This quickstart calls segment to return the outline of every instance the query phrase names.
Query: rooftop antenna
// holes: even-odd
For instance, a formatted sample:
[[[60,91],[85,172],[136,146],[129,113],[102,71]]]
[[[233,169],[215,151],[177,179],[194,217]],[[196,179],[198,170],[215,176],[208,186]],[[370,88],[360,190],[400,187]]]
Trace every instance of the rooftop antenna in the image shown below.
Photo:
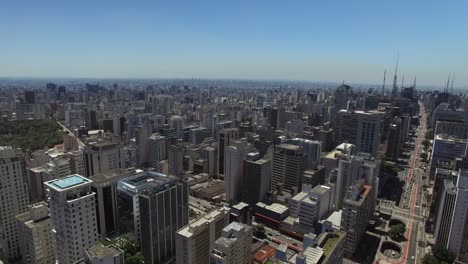
[[[445,87],[444,92],[448,92],[448,90],[450,82],[450,77],[451,73],[449,73],[447,82]]]
[[[454,82],[455,74],[454,72],[452,76],[451,89],[450,87],[451,93],[453,93],[453,88]]]
[[[404,75],[403,74],[402,79],[400,90],[400,95],[402,91],[403,92],[404,79]]]
[[[385,95],[385,89],[386,75],[386,68],[384,71],[383,85],[382,88],[382,95]]]
[[[392,91],[392,98],[393,100],[396,96],[397,92],[397,71],[399,63],[399,51],[397,54],[397,61],[395,69],[394,76]]]

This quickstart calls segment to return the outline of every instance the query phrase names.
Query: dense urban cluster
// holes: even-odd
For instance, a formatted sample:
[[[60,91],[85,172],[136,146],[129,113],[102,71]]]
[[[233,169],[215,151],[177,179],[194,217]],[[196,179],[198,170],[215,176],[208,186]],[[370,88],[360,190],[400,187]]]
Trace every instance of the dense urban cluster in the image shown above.
[[[340,85],[220,80],[125,80],[93,82],[62,80],[51,82],[36,80],[8,81],[0,85],[0,236],[0,263],[119,264],[151,263],[204,264],[290,263],[294,264],[343,263],[468,263],[468,99],[466,95],[454,93],[449,82],[439,91],[416,90],[416,79],[409,84],[397,85],[396,72],[392,87],[353,87],[344,83]]]

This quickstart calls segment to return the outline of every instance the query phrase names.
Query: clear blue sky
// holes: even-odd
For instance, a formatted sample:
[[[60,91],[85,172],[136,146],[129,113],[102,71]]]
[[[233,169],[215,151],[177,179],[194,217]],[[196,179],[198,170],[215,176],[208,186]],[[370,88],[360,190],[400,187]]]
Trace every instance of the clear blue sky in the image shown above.
[[[387,67],[387,84],[393,74],[397,52],[400,52],[400,68],[408,80],[416,75],[420,84],[442,85],[450,72],[456,72],[455,86],[468,86],[468,1],[357,1],[274,1],[241,0],[191,1],[46,1],[0,0],[0,76],[74,77],[172,77],[286,79],[372,83],[380,83]]]

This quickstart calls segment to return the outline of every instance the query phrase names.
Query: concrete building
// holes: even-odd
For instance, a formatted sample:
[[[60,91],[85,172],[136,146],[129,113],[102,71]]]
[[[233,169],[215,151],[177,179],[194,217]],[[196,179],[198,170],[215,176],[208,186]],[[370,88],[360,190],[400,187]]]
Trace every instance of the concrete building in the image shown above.
[[[236,128],[227,128],[220,131],[218,137],[218,173],[220,176],[224,176],[225,171],[224,166],[224,162],[225,148],[229,146],[233,142],[239,138],[239,130]]]
[[[280,144],[275,148],[273,156],[272,169],[272,189],[276,191],[280,183],[286,191],[291,192],[292,187],[296,189],[296,192],[301,191],[302,185],[302,180],[303,174],[305,170],[305,166],[307,157],[302,148],[298,146],[287,144]]]
[[[228,146],[225,148],[224,163],[224,178],[226,194],[226,200],[229,201],[236,202],[240,200],[241,191],[243,174],[243,170],[244,150],[239,146]]]
[[[337,113],[336,120],[336,142],[339,144],[344,143],[350,143],[355,145],[357,152],[363,152],[368,153],[375,157],[380,143],[382,124],[382,115],[378,112],[349,111],[345,110],[341,110]]]
[[[468,155],[468,139],[464,139],[458,138],[454,136],[449,136],[445,134],[437,134],[434,138],[432,154],[431,163],[431,172],[433,173],[437,167],[443,167],[448,165],[457,158]]]
[[[108,172],[117,169],[123,169],[126,167],[125,160],[125,154],[122,146],[117,140],[110,137],[93,137],[88,140],[83,150],[84,154],[86,177],[92,176],[96,174],[100,174]]]
[[[153,135],[149,137],[148,142],[148,164],[149,166],[154,168],[158,168],[160,162],[167,159],[167,149],[166,147],[167,141],[165,137],[158,134],[153,134]]]
[[[451,252],[457,255],[468,256],[468,175],[468,171],[460,170],[456,184],[450,180],[445,180],[442,192],[436,220],[435,235],[435,240],[437,244],[447,248]]]
[[[346,232],[346,237],[344,243],[345,256],[350,257],[355,252],[368,224],[372,210],[369,195],[372,190],[372,186],[364,184],[364,180],[361,179],[357,181],[352,185],[350,187],[346,198],[343,205],[341,224],[342,230]]]
[[[25,167],[25,163],[23,153],[20,149],[16,149],[9,147],[0,147],[0,197],[2,197],[0,209],[0,256],[11,259],[16,259],[20,256],[18,231],[15,216],[27,211],[29,202],[27,182],[27,175]]]
[[[173,263],[176,258],[176,231],[188,224],[188,214],[189,210],[188,199],[188,187],[186,182],[176,177],[160,174],[155,177],[153,177],[146,182],[145,187],[139,194],[139,213],[141,225],[141,246],[143,255],[146,263]]]
[[[176,264],[202,264],[209,263],[210,249],[215,240],[221,236],[223,228],[229,224],[229,212],[224,209],[217,209],[177,231],[176,236]]]
[[[371,159],[367,156],[344,156],[340,159],[338,168],[338,172],[336,181],[335,204],[335,209],[339,210],[343,207],[343,202],[350,186],[359,179],[364,179],[366,184],[372,186],[373,192],[369,199],[372,200],[371,204],[375,204],[376,196],[377,195],[378,181],[380,170],[380,164],[378,161]]]
[[[77,150],[68,153],[70,169],[70,174],[86,175],[84,158],[83,150]]]
[[[311,189],[304,190],[291,198],[290,203],[290,213],[291,217],[297,218],[298,223],[308,227],[313,228],[317,220],[322,219],[328,216],[332,209],[333,203],[333,189],[329,186],[323,185],[319,185]]]
[[[294,138],[291,142],[292,144],[297,145],[302,147],[304,152],[307,156],[306,169],[316,169],[319,164],[320,164],[322,153],[321,142],[319,141],[315,141],[306,139],[298,138]]]
[[[253,231],[251,226],[235,222],[232,222],[222,230],[222,235],[214,243],[213,249],[210,254],[210,264],[248,264],[252,263],[252,253],[251,251]]]
[[[88,264],[125,264],[124,252],[113,244],[106,246],[100,243],[98,243],[85,250],[84,254],[85,258],[84,257],[83,263]]]
[[[345,232],[335,228],[327,227],[327,229],[322,231],[318,236],[314,234],[309,233],[304,236],[303,247],[304,248],[303,252],[299,253],[296,259],[296,264],[338,264],[343,262],[344,254],[344,250],[343,246],[346,235]]]
[[[79,175],[71,175],[67,177],[46,182],[45,185],[48,192],[50,211],[52,221],[55,251],[57,263],[69,264],[73,263],[83,257],[83,250],[92,246],[98,241],[99,237],[97,230],[97,223],[95,197],[95,193],[91,191],[92,181]]]
[[[148,147],[148,141],[150,133],[150,132],[149,128],[145,125],[136,128],[135,133],[135,138],[137,149],[137,163],[139,167],[141,167],[145,165],[148,161],[148,152],[149,154]]]
[[[49,246],[54,244],[52,233],[52,225],[49,213],[50,211],[45,202],[42,202],[31,205],[28,211],[16,216],[17,219],[18,233],[20,243],[21,263],[28,264],[47,264],[55,262],[55,254],[54,247]]]
[[[252,160],[245,160],[243,165],[244,167],[244,173],[242,189],[242,201],[248,204],[253,207],[256,203],[264,201],[268,193],[271,189],[271,183],[272,165],[270,159],[259,159],[254,161]]]
[[[170,145],[168,149],[168,165],[169,175],[171,175],[179,177],[182,175],[183,171],[183,166],[184,148],[182,144],[178,144],[174,145]]]

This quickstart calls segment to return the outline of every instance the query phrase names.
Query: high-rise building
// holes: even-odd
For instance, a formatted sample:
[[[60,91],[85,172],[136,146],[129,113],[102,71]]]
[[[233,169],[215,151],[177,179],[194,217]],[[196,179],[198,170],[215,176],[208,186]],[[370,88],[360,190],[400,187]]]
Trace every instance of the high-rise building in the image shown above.
[[[188,202],[188,186],[186,182],[176,177],[159,174],[159,176],[146,183],[146,187],[139,195],[139,204],[141,227],[141,246],[143,255],[146,263],[174,263],[176,256],[176,240],[175,236],[177,230],[188,224],[188,213],[189,209]]]
[[[178,144],[174,145],[170,145],[168,149],[168,165],[169,175],[171,175],[179,177],[182,175],[183,171],[183,166],[184,148],[182,144]]]
[[[70,170],[71,174],[86,175],[85,172],[85,168],[84,155],[82,150],[77,150],[68,153],[69,159]]]
[[[0,256],[11,259],[17,259],[19,256],[19,246],[18,231],[15,216],[22,213],[26,212],[29,201],[27,183],[27,175],[25,167],[25,163],[23,154],[21,150],[9,147],[0,147],[0,195],[1,199],[0,214]]]
[[[216,240],[210,255],[210,264],[248,264],[252,263],[252,255],[251,251],[253,230],[251,226],[235,222],[233,222],[224,228],[223,228],[221,237]]]
[[[434,172],[437,167],[443,167],[450,164],[454,160],[468,154],[468,139],[458,138],[454,136],[450,136],[443,134],[438,134],[440,135],[435,135],[433,145],[432,155],[431,162],[431,172]]]
[[[119,232],[118,196],[117,186],[119,180],[129,177],[137,173],[135,171],[132,167],[128,169],[119,169],[101,174],[94,175],[89,178],[92,182],[92,190],[96,195],[96,204],[97,226],[98,232],[102,239]]]
[[[166,142],[167,142],[165,137],[158,134],[154,134],[148,138],[148,148],[149,152],[148,157],[148,165],[151,167],[157,168],[158,167],[160,162],[167,159],[167,153]]]
[[[370,218],[372,210],[369,196],[372,190],[371,185],[365,185],[363,179],[360,179],[350,186],[348,193],[343,205],[341,223],[341,229],[347,233],[344,242],[345,256],[350,257],[355,251],[363,235],[364,234]]]
[[[389,160],[396,161],[397,161],[400,155],[400,152],[403,134],[401,124],[401,119],[400,122],[397,121],[390,125],[388,135],[388,140],[386,156]]]
[[[348,99],[349,93],[351,89],[351,87],[347,85],[343,84],[336,88],[334,95],[334,99],[335,99],[334,103],[336,111],[339,111],[343,109],[347,110]]]
[[[380,166],[379,162],[368,157],[364,156],[348,156],[346,155],[341,157],[339,161],[338,172],[336,181],[335,202],[335,209],[338,210],[342,208],[344,200],[350,186],[355,183],[358,179],[364,179],[365,184],[369,185],[373,187],[373,191],[369,198],[372,202],[370,203],[375,205],[376,193],[374,193],[378,187],[378,180],[379,176]]]
[[[176,236],[176,255],[177,253],[176,262],[178,264],[204,264],[209,263],[209,259],[211,246],[214,242],[217,239],[221,236],[223,228],[229,224],[229,212],[224,209],[218,209],[209,213],[203,217],[177,231]]]
[[[449,180],[445,180],[445,185],[442,191],[441,203],[439,207],[436,220],[435,235],[436,243],[445,247],[451,252],[457,255],[468,256],[468,175],[468,171],[464,170],[460,170],[458,176],[456,184]]]
[[[239,138],[239,132],[237,128],[228,128],[220,131],[218,137],[218,174],[222,176],[224,176],[225,171],[224,166],[224,162],[225,148],[227,147],[233,142]]]
[[[302,179],[305,167],[307,156],[303,151],[302,147],[294,145],[286,144],[280,144],[275,148],[273,156],[272,167],[272,189],[277,191],[278,184],[282,184],[284,189],[284,190],[291,191],[291,188],[296,188],[296,192],[301,191],[302,185]]]
[[[292,144],[297,145],[302,147],[304,152],[307,156],[306,169],[316,169],[320,162],[322,154],[321,142],[319,141],[315,141],[306,139],[298,138],[294,138],[291,142]]]
[[[328,216],[329,212],[331,212],[333,203],[333,190],[330,186],[322,185],[318,185],[312,189],[304,190],[291,198],[290,203],[290,212],[291,216],[297,218],[300,224],[308,227],[313,228],[317,220],[322,219]]]
[[[241,192],[243,174],[243,170],[244,150],[239,146],[228,146],[225,148],[224,163],[224,177],[226,196],[226,200],[235,202],[239,201]]]
[[[303,252],[299,253],[296,259],[296,264],[321,263],[325,264],[327,263],[334,264],[338,264],[343,262],[344,254],[343,246],[346,233],[338,229],[328,226],[326,230],[322,230],[321,234],[317,236],[311,233],[305,234],[304,239],[303,248],[304,248]],[[332,223],[328,223],[329,225]]]
[[[371,112],[355,111],[341,110],[337,113],[336,120],[336,143],[340,144],[344,142],[354,144],[357,152],[363,152],[371,154],[372,156],[376,156],[380,141],[382,117],[380,112]]]
[[[50,246],[54,244],[52,233],[52,223],[50,217],[50,211],[45,202],[40,202],[30,206],[27,212],[17,215],[18,232],[20,244],[21,259],[21,263],[30,264],[47,264],[55,262],[55,254],[54,247]]]
[[[148,127],[145,125],[136,128],[135,135],[136,144],[137,148],[137,163],[139,167],[141,167],[148,163],[148,143],[149,135],[150,133]]]
[[[100,137],[96,138],[92,138],[87,141],[83,151],[84,155],[86,177],[92,176],[96,174],[100,174],[108,172],[117,169],[123,169],[126,167],[125,158],[125,152],[123,148],[119,142],[109,137]]]
[[[67,177],[46,182],[45,185],[48,190],[49,203],[52,222],[56,259],[58,263],[69,264],[73,263],[83,257],[83,250],[92,246],[98,241],[99,237],[97,229],[97,222],[95,198],[95,193],[91,191],[92,181],[79,175],[71,175]]]
[[[175,129],[177,139],[181,139],[183,134],[183,121],[182,117],[178,116],[171,116],[170,118],[169,116],[168,122],[171,128]]]
[[[253,207],[256,203],[261,202],[265,200],[266,196],[271,190],[271,181],[272,167],[271,160],[263,158],[264,159],[252,160],[245,160],[243,165],[244,167],[244,172],[242,188],[242,201],[248,204]]]

